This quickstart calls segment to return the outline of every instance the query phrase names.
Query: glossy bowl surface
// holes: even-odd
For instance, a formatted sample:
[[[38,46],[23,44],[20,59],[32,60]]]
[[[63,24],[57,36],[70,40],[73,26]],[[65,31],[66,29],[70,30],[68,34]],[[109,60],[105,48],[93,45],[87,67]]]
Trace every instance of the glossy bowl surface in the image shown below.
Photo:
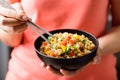
[[[95,48],[92,52],[87,55],[81,57],[73,58],[68,58],[66,59],[62,58],[58,58],[52,57],[45,55],[39,51],[41,45],[44,40],[39,36],[35,41],[34,44],[34,46],[36,53],[40,60],[41,60],[47,65],[49,65],[58,70],[61,68],[68,70],[75,70],[80,68],[84,66],[90,62],[91,61],[92,61],[96,54],[98,47],[99,44],[97,38],[91,34],[85,31],[78,30],[74,29],[60,29],[58,30],[54,30],[49,32],[53,34],[61,32],[63,33],[64,32],[72,33],[76,33],[80,35],[82,34],[89,38],[92,42],[93,40],[94,45],[95,43]],[[47,34],[43,34],[47,39],[48,35]]]

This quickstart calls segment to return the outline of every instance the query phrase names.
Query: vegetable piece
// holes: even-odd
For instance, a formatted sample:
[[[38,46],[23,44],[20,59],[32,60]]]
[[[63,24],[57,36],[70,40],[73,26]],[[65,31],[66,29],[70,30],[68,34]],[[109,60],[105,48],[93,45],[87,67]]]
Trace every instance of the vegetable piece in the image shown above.
[[[50,36],[48,36],[48,40],[51,40],[52,37]]]
[[[76,54],[74,52],[70,52],[69,55],[69,57],[72,57]]]
[[[79,39],[80,37],[77,33],[72,36],[76,39]]]
[[[61,46],[63,53],[66,51],[67,47],[65,46]]]
[[[61,35],[58,39],[58,41],[61,41],[63,38]]]
[[[70,44],[74,45],[75,43],[75,41],[70,39],[69,42]]]
[[[53,44],[52,48],[55,49],[57,45],[55,44]]]
[[[67,36],[66,39],[67,41],[71,39],[71,36]]]
[[[55,57],[56,57],[55,53],[56,52],[52,51],[50,52],[50,56]]]
[[[81,42],[84,43],[88,40],[86,39],[81,39]]]
[[[70,47],[68,45],[65,52],[68,53],[70,51]]]
[[[45,41],[44,43],[43,41],[43,46],[49,45],[47,44],[49,43]]]
[[[75,48],[73,49],[77,49],[81,47],[80,46],[79,44],[75,44],[73,47]]]
[[[61,44],[65,46],[67,44],[67,40],[64,39],[61,43]]]

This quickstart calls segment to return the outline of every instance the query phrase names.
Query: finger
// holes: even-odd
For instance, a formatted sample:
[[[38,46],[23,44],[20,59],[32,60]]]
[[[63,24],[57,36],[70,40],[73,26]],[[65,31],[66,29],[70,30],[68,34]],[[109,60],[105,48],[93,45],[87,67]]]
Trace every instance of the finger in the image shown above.
[[[76,71],[67,71],[69,70],[60,69],[60,72],[65,76],[71,76],[76,74]]]
[[[3,16],[0,15],[0,25],[5,26],[16,26],[21,24],[25,22],[22,22],[16,19],[12,18],[7,18]]]
[[[95,56],[93,60],[93,64],[99,64],[101,60],[101,57],[99,56]]]
[[[21,12],[21,13],[25,14],[25,13],[20,3],[16,3],[11,5],[17,12]]]
[[[6,17],[0,15],[0,25],[4,24],[3,23],[3,19]]]
[[[60,69],[60,72],[65,76],[73,76],[79,72],[82,71],[83,68],[73,71],[66,70],[62,69]]]
[[[45,68],[49,71],[51,71],[51,72],[60,76],[62,76],[64,75],[59,72],[61,71],[56,70],[49,66],[48,66]]]
[[[93,60],[93,64],[99,64],[101,60],[101,55],[99,51],[100,50],[98,50],[96,55]]]
[[[58,71],[49,66],[47,66],[43,63],[41,63],[41,67],[45,68],[49,71],[50,71],[55,74],[62,76],[62,74]]]
[[[17,11],[7,8],[0,6],[0,15],[2,15],[6,17],[13,18],[20,20],[25,21],[27,16],[25,14],[17,12]]]
[[[19,14],[15,11],[11,9],[0,6],[0,14],[6,17],[19,19],[21,18],[21,14]]]
[[[81,72],[91,64],[92,63],[88,63],[88,64],[79,69],[72,71],[67,70],[63,69],[60,69],[60,72],[65,76],[73,76],[80,72]]]
[[[23,23],[23,24],[16,26],[14,26],[14,30],[17,34],[18,33],[25,31],[27,28],[27,24]]]
[[[26,20],[30,19],[26,16],[24,11],[20,3],[16,3],[11,6],[14,7],[15,10],[19,13],[24,14],[24,15],[23,19]]]
[[[43,63],[41,63],[41,67],[45,67],[44,68],[47,66]]]
[[[27,28],[26,24],[20,24],[22,25],[12,27],[8,26],[6,26],[0,27],[1,29],[8,33],[19,33],[23,31]],[[22,26],[22,27],[21,28],[21,26]]]

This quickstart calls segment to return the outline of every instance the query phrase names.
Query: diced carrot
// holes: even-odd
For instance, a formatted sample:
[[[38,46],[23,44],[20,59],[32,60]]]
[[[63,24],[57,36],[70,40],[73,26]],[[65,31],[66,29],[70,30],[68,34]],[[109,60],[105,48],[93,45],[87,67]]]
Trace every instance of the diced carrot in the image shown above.
[[[73,45],[74,44],[76,43],[74,41],[70,39],[69,42],[69,43]]]
[[[44,46],[48,45],[48,42],[43,42],[43,44]]]
[[[70,40],[71,38],[72,37],[68,36],[67,35],[66,40]]]
[[[61,43],[62,45],[66,45],[67,44],[67,40],[63,40]]]
[[[56,56],[53,50],[52,52],[51,50],[50,55],[50,56],[55,57]]]

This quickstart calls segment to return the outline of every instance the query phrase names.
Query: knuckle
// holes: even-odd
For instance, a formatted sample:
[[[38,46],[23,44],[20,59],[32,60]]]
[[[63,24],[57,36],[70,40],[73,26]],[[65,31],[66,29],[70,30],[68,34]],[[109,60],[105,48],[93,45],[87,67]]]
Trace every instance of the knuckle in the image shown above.
[[[5,18],[0,18],[0,23],[1,25],[5,25],[6,21]]]
[[[19,14],[15,17],[18,19],[22,19],[23,15],[22,13],[17,13]]]

